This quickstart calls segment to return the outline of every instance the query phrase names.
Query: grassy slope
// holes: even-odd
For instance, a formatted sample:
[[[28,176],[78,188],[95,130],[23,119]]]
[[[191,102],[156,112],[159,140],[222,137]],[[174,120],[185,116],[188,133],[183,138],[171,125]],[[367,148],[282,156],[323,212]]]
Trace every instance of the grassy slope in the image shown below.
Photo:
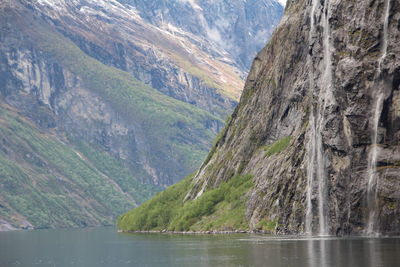
[[[165,163],[153,155],[162,155],[171,157],[180,162],[183,168],[189,170],[188,165],[192,168],[199,165],[207,152],[215,133],[205,127],[212,121],[221,125],[223,121],[207,112],[188,104],[174,99],[165,95],[137,80],[127,73],[118,69],[107,66],[90,57],[83,52],[71,41],[38,21],[32,21],[27,25],[19,25],[25,35],[31,39],[33,45],[48,55],[54,60],[70,71],[78,75],[89,89],[96,93],[112,106],[121,116],[142,126],[148,138],[152,140],[150,144],[154,152],[148,156],[157,166]]]
[[[220,184],[217,188],[207,191],[197,199],[184,202],[184,199],[191,186],[192,177],[188,177],[155,196],[154,198],[135,209],[121,216],[117,222],[118,228],[124,231],[155,230],[161,230],[165,229],[169,230],[182,231],[223,230],[248,229],[248,224],[245,215],[245,194],[252,188],[253,184],[251,175],[239,175],[232,178],[227,182]]]
[[[97,149],[84,143],[64,144],[55,137],[41,132],[18,114],[1,105],[0,135],[6,143],[0,147],[0,217],[17,225],[25,218],[37,227],[62,226],[83,226],[101,223],[106,224],[112,223],[116,216],[147,199],[159,189],[141,184],[137,180],[146,173],[139,166],[133,172],[122,163]],[[34,48],[40,51],[49,60],[57,63],[80,77],[86,87],[97,94],[127,120],[142,126],[153,150],[151,155],[147,155],[150,161],[164,168],[169,168],[168,163],[161,159],[166,158],[181,164],[183,173],[198,166],[204,157],[214,135],[213,131],[204,127],[211,122],[222,124],[220,120],[208,113],[190,105],[170,98],[136,80],[128,74],[115,68],[109,67],[86,55],[72,42],[41,21],[19,14],[10,14],[11,19]]]
[[[154,198],[120,217],[117,223],[118,228],[124,231],[140,231],[155,230],[188,231],[227,230],[231,231],[237,229],[248,230],[249,225],[245,215],[246,199],[246,195],[253,187],[252,175],[237,175],[213,189],[208,190],[197,199],[184,202],[184,198],[191,188],[192,177],[188,177],[179,183],[158,194]],[[265,158],[282,152],[288,147],[293,137],[287,136],[269,145],[261,147],[265,152]],[[277,221],[270,221],[262,220],[255,228],[265,231],[273,231],[277,225]],[[205,162],[207,162],[214,152],[216,145],[225,133],[228,126],[217,136],[214,142],[214,146],[211,150]],[[229,119],[226,124],[230,125]]]
[[[0,207],[0,217],[19,226],[18,215],[22,215],[36,227],[49,227],[57,225],[62,227],[91,225],[98,224],[111,224],[116,216],[147,199],[156,192],[157,188],[139,183],[136,175],[121,163],[107,154],[81,142],[77,147],[81,150],[75,150],[60,141],[50,134],[42,133],[17,113],[0,104],[0,134],[1,138],[0,163],[0,196],[3,201]],[[136,174],[141,175],[140,171]]]

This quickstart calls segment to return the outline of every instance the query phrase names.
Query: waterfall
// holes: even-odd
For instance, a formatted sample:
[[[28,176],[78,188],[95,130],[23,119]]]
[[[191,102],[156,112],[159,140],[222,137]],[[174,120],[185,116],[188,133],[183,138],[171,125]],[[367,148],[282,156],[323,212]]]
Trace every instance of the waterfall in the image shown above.
[[[327,185],[327,178],[325,158],[322,139],[322,131],[325,125],[325,115],[328,104],[334,104],[335,102],[332,89],[332,62],[331,55],[330,32],[329,18],[330,14],[330,5],[329,0],[325,0],[324,4],[322,21],[323,23],[323,56],[324,70],[322,82],[320,86],[320,91],[322,91],[322,96],[323,106],[318,115],[318,123],[317,150],[317,165],[318,187],[318,198],[319,228],[319,235],[329,235],[329,230],[328,212],[326,202],[328,198]]]
[[[369,154],[368,167],[368,172],[369,180],[368,178],[367,198],[367,202],[369,214],[368,221],[367,234],[374,234],[374,228],[375,218],[377,207],[377,198],[376,194],[377,176],[376,170],[378,153],[378,133],[379,121],[383,105],[383,101],[384,97],[382,93],[380,93],[377,98],[373,119],[372,140],[372,146],[371,150]]]
[[[312,106],[309,121],[309,127],[311,131],[309,140],[307,144],[308,161],[307,170],[307,184],[306,205],[305,232],[310,235],[312,234],[313,209],[312,206],[312,197],[314,181],[315,152],[315,141],[316,133],[314,112],[313,103]],[[310,15],[310,24],[309,41],[309,45],[311,45],[313,40],[313,36],[315,29],[315,13],[318,2],[318,0],[312,0],[312,7]],[[311,55],[308,55],[307,62],[309,69],[310,93],[310,99],[313,100],[314,80],[313,68]]]
[[[329,235],[328,208],[326,203],[328,196],[327,185],[326,161],[323,147],[322,134],[325,124],[325,115],[328,105],[335,104],[332,88],[332,66],[330,36],[330,27],[329,23],[330,7],[328,0],[325,0],[322,13],[323,33],[322,39],[323,45],[323,73],[319,88],[319,95],[318,99],[319,103],[315,117],[313,107],[311,111],[309,126],[311,130],[309,142],[307,146],[308,155],[307,178],[308,176],[307,191],[307,203],[305,229],[308,234],[312,233],[312,221],[313,217],[312,206],[312,197],[314,182],[317,181],[318,185],[318,192],[317,197],[318,203],[319,235]],[[313,40],[313,36],[315,29],[315,14],[319,0],[312,0],[310,34],[309,39],[310,45]],[[311,92],[314,90],[313,83],[314,76],[311,57],[309,55],[310,77]]]
[[[312,221],[313,217],[312,206],[312,197],[314,181],[314,174],[315,152],[315,135],[316,137],[315,130],[315,122],[314,118],[313,109],[311,110],[310,121],[311,136],[307,146],[308,155],[307,178],[308,178],[307,185],[307,204],[306,211],[305,228],[305,232],[310,235],[312,234]]]
[[[375,102],[374,110],[372,118],[371,141],[371,147],[370,152],[368,158],[368,168],[367,172],[368,176],[367,197],[368,219],[367,225],[366,234],[371,235],[375,235],[376,233],[375,224],[378,207],[377,200],[377,186],[378,182],[377,165],[377,160],[379,152],[378,147],[378,136],[379,122],[381,115],[383,107],[384,98],[384,94],[381,89],[381,92],[377,92],[374,94]],[[384,17],[383,34],[381,52],[381,56],[378,62],[377,80],[382,81],[381,77],[382,71],[381,67],[384,60],[386,58],[388,45],[388,32],[390,8],[390,0],[387,0]]]
[[[381,66],[384,59],[386,58],[388,45],[388,28],[389,24],[390,6],[390,0],[387,0],[387,2],[385,12],[384,22],[383,33],[383,37],[382,41],[383,43],[381,51],[381,56],[378,62],[378,73],[380,76],[381,72]]]

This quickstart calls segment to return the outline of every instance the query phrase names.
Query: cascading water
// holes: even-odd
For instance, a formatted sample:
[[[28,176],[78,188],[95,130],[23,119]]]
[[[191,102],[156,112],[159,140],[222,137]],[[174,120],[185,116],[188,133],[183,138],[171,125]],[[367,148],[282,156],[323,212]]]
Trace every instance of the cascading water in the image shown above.
[[[312,197],[314,181],[314,175],[315,153],[315,139],[315,135],[316,137],[315,128],[315,122],[314,117],[313,110],[311,110],[310,119],[310,123],[311,135],[310,140],[307,145],[308,157],[307,175],[308,179],[307,188],[307,202],[306,213],[305,228],[305,232],[310,235],[312,234],[312,221],[313,217],[312,204]]]
[[[328,212],[326,202],[328,197],[327,186],[327,176],[326,171],[325,156],[323,148],[322,133],[325,123],[325,113],[328,106],[335,103],[332,88],[332,66],[330,36],[330,27],[329,23],[330,9],[329,1],[325,0],[322,13],[323,13],[322,21],[323,25],[323,65],[324,69],[321,81],[319,85],[319,101],[316,116],[314,114],[314,108],[312,108],[310,119],[311,136],[307,146],[308,154],[308,165],[307,174],[308,178],[306,218],[305,229],[308,234],[312,234],[312,220],[313,216],[312,207],[312,195],[315,179],[318,183],[318,192],[317,196],[318,200],[319,235],[329,235]],[[311,45],[315,29],[315,14],[319,1],[313,0],[311,12],[311,23],[309,41]],[[314,75],[312,73],[313,68],[311,59],[309,56],[310,78],[312,91],[314,89],[313,84]]]
[[[369,181],[368,179],[367,198],[367,202],[369,214],[368,219],[367,234],[371,235],[375,233],[374,225],[375,221],[375,217],[377,208],[377,198],[376,194],[377,176],[376,171],[378,152],[378,131],[379,121],[382,109],[383,103],[383,94],[380,93],[377,98],[373,119],[372,140],[372,146],[371,150],[369,154],[368,169]]]
[[[387,0],[386,8],[385,10],[384,21],[382,45],[382,50],[381,48],[382,53],[378,63],[378,73],[380,76],[381,72],[381,66],[384,59],[385,59],[387,55],[388,43],[388,29],[389,23],[390,7],[391,5],[390,0]]]
[[[375,102],[374,112],[372,118],[371,142],[372,142],[368,160],[368,171],[367,169],[368,176],[367,199],[368,213],[369,211],[366,233],[369,235],[376,235],[375,224],[378,206],[377,203],[377,189],[378,177],[377,172],[378,144],[378,134],[379,122],[381,115],[383,106],[384,98],[384,94],[381,90],[374,94]],[[382,81],[381,77],[382,71],[381,67],[384,60],[386,58],[388,45],[388,28],[389,22],[390,4],[390,0],[388,0],[386,4],[384,19],[383,36],[382,41],[381,56],[378,62],[377,80]]]
[[[307,203],[306,209],[305,228],[305,232],[310,235],[312,234],[312,222],[313,218],[312,203],[312,197],[314,181],[315,152],[315,139],[316,135],[314,111],[313,104],[310,112],[309,125],[311,130],[310,134],[310,138],[307,144],[308,157],[307,176],[307,193],[306,198]],[[318,0],[312,0],[312,7],[310,16],[311,20],[310,25],[309,42],[310,46],[313,40],[313,36],[315,29],[315,11],[317,6]],[[312,60],[311,56],[308,56],[309,75],[310,87],[310,98],[312,99],[313,92],[314,88],[314,78],[313,71]]]

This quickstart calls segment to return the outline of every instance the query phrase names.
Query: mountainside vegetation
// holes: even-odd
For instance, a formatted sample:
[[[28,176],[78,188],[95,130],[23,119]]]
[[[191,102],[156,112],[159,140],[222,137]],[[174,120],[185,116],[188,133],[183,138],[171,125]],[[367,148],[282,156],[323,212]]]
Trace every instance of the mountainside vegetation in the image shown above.
[[[174,99],[163,94],[133,77],[129,74],[116,68],[107,66],[103,64],[82,52],[74,43],[58,33],[34,21],[21,25],[21,31],[25,32],[27,37],[32,39],[32,45],[48,56],[50,60],[56,62],[82,79],[84,86],[99,96],[106,102],[110,104],[113,110],[126,121],[140,125],[148,138],[152,140],[150,144],[151,152],[148,156],[150,161],[161,167],[163,163],[156,155],[170,150],[183,166],[196,166],[200,164],[206,153],[208,147],[215,134],[212,129],[208,129],[204,126],[209,122],[215,125],[223,125],[223,120],[211,114],[192,105]]]
[[[117,119],[141,129],[145,139],[147,148],[145,152],[146,161],[162,170],[171,170],[171,162],[178,166],[180,175],[192,170],[202,161],[217,129],[223,124],[222,120],[209,113],[194,106],[169,97],[138,80],[128,73],[113,67],[107,66],[86,54],[70,40],[24,10],[6,10],[2,17],[2,25],[13,25],[2,34],[6,40],[3,44],[3,58],[7,58],[7,50],[11,42],[21,50],[34,51],[33,65],[37,59],[44,60],[45,64],[63,69],[63,75],[50,77],[50,86],[56,87],[48,105],[30,98],[21,111],[5,102],[14,104],[25,96],[21,92],[21,83],[8,72],[2,72],[1,76],[4,83],[1,89],[4,98],[0,103],[2,113],[1,120],[1,178],[0,182],[1,194],[0,219],[1,229],[91,226],[114,224],[116,216],[144,201],[161,189],[162,182],[156,182],[147,169],[138,161],[128,161],[105,150],[102,142],[91,139],[84,133],[77,133],[74,126],[62,125],[62,119],[56,118],[64,112],[53,102],[68,85],[66,75],[74,75],[81,85],[113,110],[117,115]],[[46,72],[38,73],[37,67],[33,67],[33,77],[45,77]],[[10,38],[15,32],[19,32],[16,39]],[[91,125],[80,125],[90,131]],[[14,82],[18,88],[12,88]]]
[[[160,189],[156,186],[140,183],[138,178],[139,172],[135,174],[124,163],[97,149],[83,142],[76,145],[65,140],[60,140],[53,134],[43,132],[12,108],[1,102],[0,111],[0,134],[1,138],[0,159],[0,212],[1,220],[9,223],[8,228],[46,228],[54,226],[63,227],[86,226],[102,224],[107,225],[113,224],[115,216],[144,201]]]
[[[164,22],[149,20],[154,10],[150,7],[158,3],[109,0],[63,0],[41,1],[16,0],[0,2],[0,108],[2,112],[0,119],[0,171],[0,231],[25,228],[73,227],[107,225],[114,223],[117,216],[147,200],[157,192],[179,181],[198,167],[205,158],[215,136],[223,128],[226,117],[232,112],[240,96],[247,71],[248,58],[253,57],[259,44],[248,43],[258,38],[252,35],[246,36],[247,45],[240,48],[241,59],[235,60],[233,47],[243,39],[235,37],[255,25],[254,35],[264,33],[266,39],[281,16],[282,7],[273,0],[268,8],[262,0],[255,3],[263,8],[253,10],[242,0],[232,5],[229,1],[201,3],[205,9],[200,9],[192,2],[162,1],[156,12],[175,14]],[[218,31],[231,39],[231,45],[218,41],[210,33]],[[217,22],[209,14],[216,8],[222,10]],[[234,23],[235,27],[220,27],[222,20]],[[201,22],[201,32],[182,21],[197,25]],[[236,14],[232,10],[242,10],[246,5],[246,13]]]
[[[400,2],[388,0],[362,1],[299,0],[287,2],[284,17],[268,43],[255,59],[247,79],[241,99],[225,129],[220,134],[206,160],[192,179],[176,187],[178,197],[170,196],[174,191],[168,190],[121,217],[118,222],[119,228],[126,231],[156,229],[185,230],[247,229],[251,231],[262,230],[278,234],[337,235],[357,235],[372,236],[400,234],[400,48],[400,34],[398,21],[400,17]],[[173,202],[173,216],[164,216],[155,210],[160,207],[167,207]],[[245,191],[234,198],[241,204],[236,207],[227,195],[241,188]],[[237,212],[244,216],[232,223],[223,214],[223,210],[232,216]],[[235,184],[239,177],[251,177],[252,186],[243,183]],[[157,222],[157,213],[163,219]]]
[[[127,231],[149,231],[156,230],[179,231],[200,231],[219,230],[223,231],[244,230],[248,230],[248,225],[245,216],[245,211],[246,195],[253,185],[252,175],[239,175],[234,177],[227,182],[221,184],[216,188],[209,190],[195,200],[185,201],[185,197],[190,188],[191,184],[193,180],[193,176],[189,176],[180,182],[170,187],[139,207],[121,216],[118,220],[117,225],[120,230]]]

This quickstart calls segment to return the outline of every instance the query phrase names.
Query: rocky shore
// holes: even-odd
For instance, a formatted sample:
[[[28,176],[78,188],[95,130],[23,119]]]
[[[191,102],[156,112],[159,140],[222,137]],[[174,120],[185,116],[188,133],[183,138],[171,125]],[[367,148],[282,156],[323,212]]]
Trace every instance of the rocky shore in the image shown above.
[[[169,231],[165,229],[163,230],[152,230],[134,231],[130,231],[118,230],[118,233],[130,233],[151,234],[174,234],[195,235],[208,235],[213,234],[217,235],[224,234],[254,234],[273,235],[277,235],[290,234],[284,229],[276,229],[272,231],[258,230],[243,230],[239,229],[231,230],[218,230],[196,231]],[[289,233],[292,234],[296,234],[294,233]]]

